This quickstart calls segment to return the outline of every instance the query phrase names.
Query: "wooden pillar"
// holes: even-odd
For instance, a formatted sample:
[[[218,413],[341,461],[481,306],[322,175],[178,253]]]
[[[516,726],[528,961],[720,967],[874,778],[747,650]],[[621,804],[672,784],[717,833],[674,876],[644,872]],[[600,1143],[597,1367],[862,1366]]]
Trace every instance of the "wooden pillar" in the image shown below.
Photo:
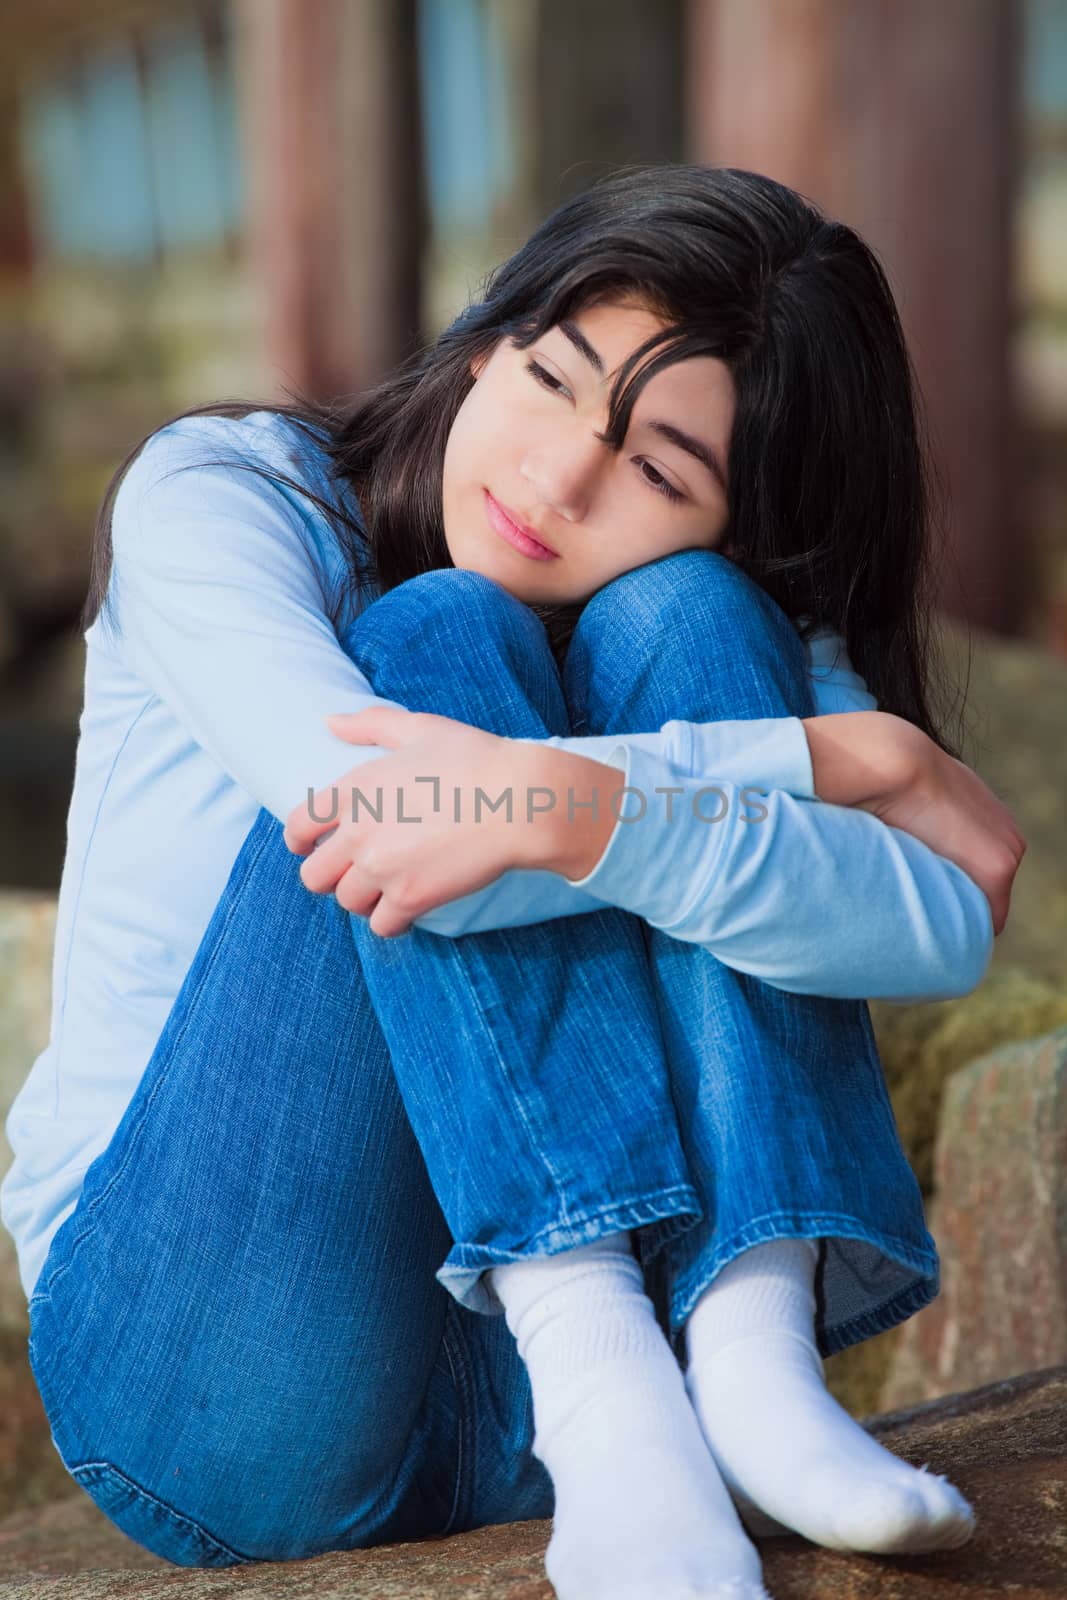
[[[418,286],[425,229],[415,56],[414,0],[242,0],[236,12],[245,160],[250,196],[249,267],[263,301],[266,358],[279,386],[327,399],[358,391],[393,367],[419,337]]]
[[[537,133],[538,195],[541,217],[619,165],[681,160],[684,141],[684,104],[681,96],[684,0],[539,0],[536,62],[538,121]]]
[[[1010,632],[1019,622],[1023,600],[1019,510],[1011,495],[1017,455],[1009,364],[1013,179],[1016,165],[1016,8],[1005,0],[689,0],[688,122],[691,159],[759,170],[802,191],[830,214],[854,226],[878,252],[893,287],[924,395],[949,498],[948,536],[939,596],[946,611],[991,629]]]
[[[31,240],[26,191],[18,157],[13,96],[0,97],[0,192],[5,197],[0,213],[0,281],[5,287],[28,278],[31,266]]]

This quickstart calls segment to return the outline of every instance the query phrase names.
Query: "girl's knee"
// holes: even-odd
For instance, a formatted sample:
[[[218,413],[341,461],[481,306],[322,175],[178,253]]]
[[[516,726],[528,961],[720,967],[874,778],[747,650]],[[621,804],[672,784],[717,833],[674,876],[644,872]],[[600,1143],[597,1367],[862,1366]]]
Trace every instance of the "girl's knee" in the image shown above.
[[[801,649],[796,629],[775,601],[729,558],[706,548],[678,552],[620,575],[596,594],[584,610],[578,628],[595,626],[613,636],[636,627],[644,638],[655,634],[659,642],[669,644],[672,639],[698,628],[731,639],[748,634],[771,634]]]
[[[466,569],[442,568],[419,574],[378,597],[353,623],[341,641],[350,655],[360,663],[394,655],[399,648],[434,650],[439,664],[445,667],[450,660],[464,664],[474,655],[492,650],[514,659],[520,655],[551,656],[544,625],[529,608],[490,577]]]
[[[804,647],[796,628],[777,603],[731,560],[715,551],[701,549],[678,552],[621,575],[593,596],[579,620],[565,667],[565,682],[572,715],[581,726],[592,725],[611,707],[639,717],[706,719],[718,717],[810,714]]]
[[[569,732],[569,722],[558,671],[544,626],[536,614],[492,579],[464,569],[449,568],[421,574],[376,599],[344,635],[342,643],[377,695],[418,710],[434,712],[510,736],[537,736]]]

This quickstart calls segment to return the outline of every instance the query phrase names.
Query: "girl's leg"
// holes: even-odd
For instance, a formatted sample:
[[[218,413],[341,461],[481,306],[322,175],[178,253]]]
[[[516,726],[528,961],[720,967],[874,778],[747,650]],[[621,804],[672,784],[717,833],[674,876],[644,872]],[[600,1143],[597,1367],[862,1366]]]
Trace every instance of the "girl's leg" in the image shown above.
[[[728,968],[708,952],[643,924],[681,1127],[702,1210],[701,1222],[669,1244],[671,1325],[680,1348],[687,1323],[690,1391],[726,1481],[780,1521],[822,1542],[870,1549],[921,1548],[955,1541],[970,1527],[955,1491],[896,1460],[853,1423],[824,1390],[820,1358],[905,1320],[938,1293],[938,1263],[916,1183],[900,1145],[865,1003],[792,995]],[[673,717],[696,721],[814,714],[800,637],[774,602],[722,555],[690,550],[635,570],[600,590],[582,613],[566,662],[564,683],[575,732],[610,733],[654,729]]]
[[[626,1235],[640,1229],[647,1258],[696,1217],[667,1077],[647,958],[638,920],[609,908],[597,913],[447,940],[418,928],[384,941],[359,917],[351,919],[355,940],[410,1118],[455,1242],[437,1276],[467,1308],[491,1312],[504,1306],[531,1379],[537,1436],[529,1440],[529,1417],[486,1416],[487,1430],[511,1435],[519,1451],[535,1449],[553,1476],[555,1522],[545,1564],[561,1600],[672,1600],[700,1596],[760,1600],[759,1565],[704,1443],[676,1361],[656,1321]],[[448,568],[418,576],[381,597],[353,625],[345,644],[378,692],[416,709],[446,714],[511,737],[568,731],[566,706],[543,626],[526,607],[482,575]],[[474,1350],[501,1319],[482,1316],[464,1330]],[[491,1474],[473,1509],[502,1508]]]
[[[437,1276],[460,1303],[480,1312],[500,1312],[489,1271],[497,1265],[560,1252],[627,1229],[643,1229],[647,1257],[699,1219],[670,1090],[652,982],[638,919],[610,908],[594,913],[451,939],[415,927],[389,940],[372,934],[367,918],[351,917],[352,932],[411,1122],[454,1241]],[[352,624],[344,645],[380,695],[513,737],[569,732],[560,678],[539,619],[493,580],[466,570],[442,569],[422,574],[380,597]]]
[[[57,1233],[30,1305],[30,1357],[59,1453],[76,1480],[125,1533],[161,1557],[183,1566],[227,1566],[249,1560],[285,1560],[451,1531],[468,1490],[469,1374],[455,1305],[432,1276],[450,1240],[396,1088],[389,1056],[352,948],[349,916],[331,899],[308,894],[276,819],[263,810],[246,841],[139,1086],[105,1151],[88,1167],[79,1203]],[[515,1464],[515,1497],[540,1489],[544,1475],[535,1462],[525,1476]]]

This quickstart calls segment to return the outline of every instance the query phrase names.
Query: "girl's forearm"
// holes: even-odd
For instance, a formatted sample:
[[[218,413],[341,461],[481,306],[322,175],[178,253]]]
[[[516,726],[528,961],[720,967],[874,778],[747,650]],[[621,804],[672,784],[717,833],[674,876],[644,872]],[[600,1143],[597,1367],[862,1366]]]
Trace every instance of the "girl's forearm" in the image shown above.
[[[905,720],[884,712],[857,712],[825,715],[802,720],[811,756],[815,798],[834,807],[866,811],[884,823],[914,837],[938,855],[958,866],[987,897],[995,933],[1001,932],[1008,914],[1012,885],[1027,845],[1007,808],[968,767],[945,754],[931,739]],[[580,884],[600,865],[615,831],[625,779],[616,768],[562,752],[545,752],[541,759],[558,758],[558,775],[553,781],[574,800],[549,812],[541,838],[544,853],[535,861]],[[766,791],[741,789],[740,798],[749,807]]]
[[[843,806],[864,806],[904,789],[917,775],[923,736],[904,720],[882,712],[831,713],[802,720],[811,758],[816,798]],[[588,875],[600,861],[617,821],[624,778],[616,768],[593,759],[542,746],[535,758],[539,782],[552,792],[555,804],[544,812],[543,824],[531,837],[537,856],[528,864],[545,867],[576,881]]]
[[[862,806],[898,791],[914,781],[919,769],[922,745],[930,743],[914,726],[889,713],[873,711],[834,713],[802,719],[811,758],[816,797],[826,802],[846,806]]]
[[[535,784],[546,791],[552,800],[539,815],[539,824],[529,834],[530,858],[517,864],[548,869],[576,882],[590,873],[602,857],[619,817],[621,792],[625,783],[625,774],[611,765],[551,748],[543,748],[532,757]]]
[[[729,966],[787,991],[847,998],[941,999],[969,991],[982,978],[991,949],[990,909],[982,890],[950,861],[940,859],[921,843],[859,810],[774,789],[764,792],[685,773],[640,747],[616,745],[607,764],[592,761],[530,743],[520,763],[510,751],[504,779],[547,789],[535,828],[507,829],[509,866],[549,870],[508,872],[479,893],[437,908],[417,920],[428,931],[452,936],[616,906],[677,938],[703,946]],[[597,791],[597,811],[578,809]],[[644,796],[634,816],[633,796]]]

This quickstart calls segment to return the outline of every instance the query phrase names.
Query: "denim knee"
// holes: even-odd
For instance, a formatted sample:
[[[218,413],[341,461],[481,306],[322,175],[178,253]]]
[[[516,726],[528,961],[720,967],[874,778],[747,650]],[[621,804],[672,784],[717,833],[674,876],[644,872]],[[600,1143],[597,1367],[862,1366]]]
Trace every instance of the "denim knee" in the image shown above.
[[[678,552],[619,576],[593,596],[580,616],[565,663],[564,684],[576,733],[630,730],[657,727],[674,717],[698,720],[813,715],[814,709],[804,647],[796,628],[777,603],[733,562],[716,552],[702,549]]]
[[[379,695],[396,700],[413,711],[431,711],[473,723],[504,736],[519,737],[569,733],[570,727],[559,674],[544,626],[534,612],[494,580],[466,569],[444,568],[420,574],[378,597],[346,630],[340,642]],[[517,722],[509,711],[509,689],[516,690]],[[536,725],[530,721],[529,706],[534,708]]]
[[[400,647],[441,645],[444,652],[438,663],[446,670],[456,660],[455,637],[458,628],[476,640],[492,644],[517,663],[528,655],[550,654],[545,628],[533,611],[494,580],[482,574],[464,569],[442,568],[419,574],[378,597],[350,626],[341,641],[350,654],[373,660],[392,654]]]

